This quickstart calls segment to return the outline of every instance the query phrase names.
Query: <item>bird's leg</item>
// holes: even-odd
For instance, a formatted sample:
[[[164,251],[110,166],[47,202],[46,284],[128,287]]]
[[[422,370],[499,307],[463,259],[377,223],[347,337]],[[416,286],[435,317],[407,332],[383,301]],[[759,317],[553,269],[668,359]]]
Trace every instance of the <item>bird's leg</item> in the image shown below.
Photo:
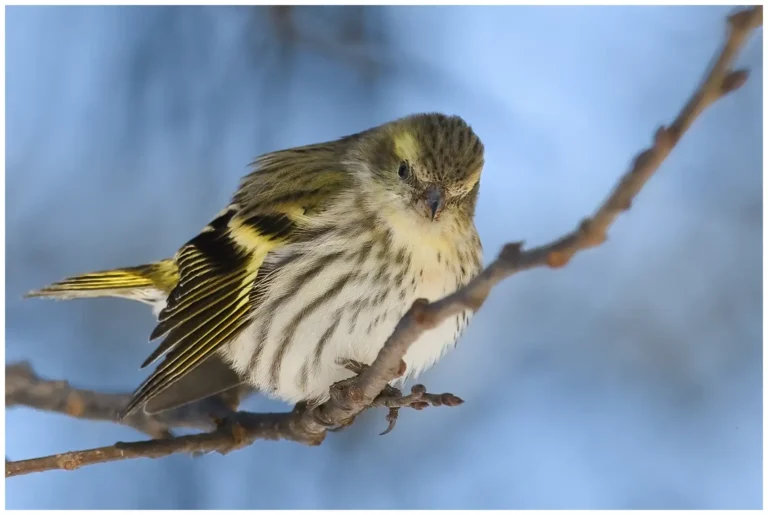
[[[345,389],[349,387],[368,366],[356,360],[347,360],[338,363],[355,374],[354,376],[337,382],[331,385],[331,396],[337,396]],[[340,432],[347,428],[354,423],[356,416],[352,416],[345,420],[340,424],[332,427],[328,427],[328,431],[335,432]]]
[[[356,376],[362,374],[370,366],[359,361],[350,359],[341,360],[337,363],[342,366],[348,370],[354,373]]]
[[[352,372],[357,376],[358,376],[371,366],[355,360],[348,359],[346,360],[340,360],[338,363],[348,370]],[[403,360],[400,360],[399,368],[396,377],[401,377],[405,374],[407,366]]]
[[[350,385],[356,378],[358,376],[364,372],[370,366],[355,360],[346,360],[339,363],[356,375],[348,379],[340,381],[331,386],[333,388],[342,389]],[[402,392],[398,389],[387,384],[377,398],[377,400],[385,398],[398,398],[402,397]],[[398,377],[400,377],[406,372],[406,366],[405,361],[401,360],[398,372]]]
[[[436,394],[427,393],[426,387],[421,384],[413,385],[410,394],[406,395],[399,389],[387,384],[377,397],[371,402],[371,407],[385,407],[389,409],[386,418],[388,422],[388,427],[381,435],[391,432],[395,427],[399,414],[400,408],[406,407],[418,410],[431,406],[457,406],[463,403],[462,399],[450,393]],[[364,372],[370,366],[354,360],[339,360],[337,364],[356,374],[353,377],[339,381],[331,386],[330,391],[331,397],[343,404],[343,399],[339,397],[343,391],[352,384],[359,374]],[[317,421],[330,431],[340,431],[351,425],[356,420],[354,416],[337,425],[331,425],[317,417]],[[406,372],[406,363],[401,360],[398,372],[398,378]],[[303,409],[313,410],[317,405],[310,405]]]
[[[370,366],[354,360],[347,360],[342,363],[344,367],[356,374],[356,376],[341,382],[334,385],[342,388],[350,383],[359,375]],[[377,397],[374,402],[380,404],[386,405],[387,400],[392,401],[403,398],[402,391],[388,384]],[[388,425],[387,429],[380,435],[385,435],[393,430],[399,415],[400,406],[389,406],[386,418]],[[406,371],[406,364],[402,359],[398,371],[398,377],[402,377]],[[354,416],[340,428],[336,430],[341,430],[345,428],[354,421]]]
[[[338,399],[341,393],[353,383],[359,374],[363,372],[368,365],[366,365],[354,360],[341,360],[337,363],[348,370],[352,371],[355,375],[349,378],[338,381],[330,386],[330,397]],[[338,424],[331,424],[322,419],[323,418],[315,415],[315,420],[329,431],[334,432],[342,431],[354,423],[356,416],[352,416]],[[314,410],[318,405],[318,403],[301,403],[296,405],[296,409],[301,409]]]

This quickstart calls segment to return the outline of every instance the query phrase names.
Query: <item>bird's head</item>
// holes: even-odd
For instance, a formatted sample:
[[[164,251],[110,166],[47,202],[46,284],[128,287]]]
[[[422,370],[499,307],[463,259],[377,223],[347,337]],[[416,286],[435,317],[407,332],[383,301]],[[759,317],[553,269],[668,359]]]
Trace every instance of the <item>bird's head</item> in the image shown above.
[[[377,206],[419,224],[428,223],[433,224],[445,219],[472,219],[484,160],[484,147],[477,135],[461,117],[438,114],[416,114],[382,125],[358,135],[352,143],[349,161],[360,172],[361,182]]]

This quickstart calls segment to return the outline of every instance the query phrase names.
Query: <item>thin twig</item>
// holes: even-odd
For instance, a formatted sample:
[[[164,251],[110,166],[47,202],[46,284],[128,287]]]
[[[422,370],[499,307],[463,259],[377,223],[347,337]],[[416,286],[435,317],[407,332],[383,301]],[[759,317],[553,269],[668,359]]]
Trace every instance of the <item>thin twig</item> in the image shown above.
[[[188,428],[209,431],[216,428],[213,417],[223,418],[233,413],[232,409],[222,397],[215,397],[170,411],[151,416],[140,410],[121,420],[116,416],[132,397],[128,393],[113,394],[75,388],[66,381],[55,381],[43,379],[35,373],[26,361],[6,366],[6,389],[5,393],[6,407],[17,406],[26,406],[40,410],[64,414],[77,418],[123,424],[138,430],[154,438],[166,438],[172,436],[172,428]]]
[[[331,389],[331,399],[315,409],[297,406],[292,412],[258,414],[241,412],[224,420],[216,429],[208,433],[130,443],[118,443],[112,446],[33,459],[6,463],[6,477],[54,469],[71,470],[86,465],[142,457],[157,458],[180,452],[196,453],[213,451],[226,453],[252,443],[258,439],[284,439],[311,445],[321,444],[329,428],[343,426],[364,410],[373,406],[385,406],[395,410],[402,406],[452,405],[449,397],[427,395],[422,387],[415,388],[411,395],[400,398],[380,395],[401,372],[401,361],[409,347],[423,332],[468,309],[477,312],[494,286],[511,275],[536,267],[558,268],[567,264],[577,252],[600,245],[605,241],[608,229],[620,214],[630,208],[632,201],[701,112],[720,98],[742,86],[748,77],[745,71],[730,71],[731,64],[752,30],[762,25],[762,6],[742,10],[729,17],[727,41],[701,84],[672,123],[657,130],[651,146],[636,157],[630,170],[623,175],[614,189],[591,217],[584,220],[576,230],[551,243],[523,251],[522,243],[510,243],[504,246],[497,259],[465,287],[438,301],[430,303],[422,299],[415,302],[386,341],[373,364],[363,369],[357,377],[340,387]],[[50,407],[41,402],[35,406],[73,414],[77,409]],[[142,421],[129,424],[146,432],[154,431]]]

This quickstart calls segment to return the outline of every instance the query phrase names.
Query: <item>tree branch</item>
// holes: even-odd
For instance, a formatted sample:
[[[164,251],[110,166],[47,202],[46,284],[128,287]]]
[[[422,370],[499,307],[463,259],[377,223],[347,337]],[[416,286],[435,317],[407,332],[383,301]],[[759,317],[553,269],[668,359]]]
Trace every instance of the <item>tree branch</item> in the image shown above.
[[[117,416],[121,408],[127,404],[131,394],[110,394],[75,388],[65,381],[53,381],[43,379],[36,375],[28,363],[23,362],[6,366],[6,389],[5,393],[6,407],[23,406],[64,414],[77,418],[100,421],[117,422],[138,430],[154,438],[164,438],[172,436],[171,429],[176,428],[189,428],[208,431],[216,428],[212,416],[224,418],[233,412],[228,398],[219,396],[153,416],[148,415],[140,410],[121,420]]]
[[[429,405],[456,405],[462,401],[450,394],[430,395],[418,384],[409,396],[399,397],[390,391],[389,383],[401,375],[401,361],[409,347],[425,331],[466,310],[478,311],[493,287],[513,274],[536,267],[558,268],[566,265],[577,252],[597,246],[605,241],[608,229],[619,215],[630,208],[632,201],[699,115],[717,100],[742,86],[747,78],[747,71],[730,69],[733,61],[752,30],[762,25],[762,6],[757,6],[739,11],[728,18],[728,37],[711,68],[688,102],[669,126],[658,128],[650,147],[639,153],[613,190],[592,216],[586,219],[572,232],[550,243],[527,250],[518,242],[505,245],[497,259],[466,286],[438,301],[430,303],[422,299],[416,301],[400,321],[372,364],[364,369],[354,378],[332,387],[330,400],[315,408],[298,406],[288,413],[225,413],[225,418],[212,429],[211,408],[194,405],[185,417],[173,411],[166,419],[136,415],[125,420],[125,424],[158,438],[147,441],[127,443],[27,460],[6,463],[6,477],[56,469],[72,470],[85,465],[142,457],[157,458],[180,452],[196,453],[213,451],[226,453],[250,444],[257,440],[289,440],[310,445],[321,444],[330,428],[346,425],[364,410],[374,406],[390,407],[390,426],[399,407],[407,406],[419,409]],[[7,366],[6,401],[9,405],[20,404],[97,420],[113,420],[117,405],[121,407],[127,397],[76,390],[63,382],[47,382],[36,377],[26,365]],[[211,431],[188,436],[170,437],[170,428],[182,426]]]

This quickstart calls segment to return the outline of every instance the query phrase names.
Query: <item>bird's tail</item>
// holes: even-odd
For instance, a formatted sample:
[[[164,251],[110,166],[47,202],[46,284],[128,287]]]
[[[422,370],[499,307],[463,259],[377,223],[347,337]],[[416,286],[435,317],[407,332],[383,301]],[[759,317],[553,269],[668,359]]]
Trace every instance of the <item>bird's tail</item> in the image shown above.
[[[94,272],[68,278],[45,287],[28,293],[25,297],[45,297],[59,299],[69,299],[99,297],[115,297],[126,298],[152,304],[165,300],[168,295],[178,282],[178,270],[175,262],[171,258],[158,262],[139,266]]]

